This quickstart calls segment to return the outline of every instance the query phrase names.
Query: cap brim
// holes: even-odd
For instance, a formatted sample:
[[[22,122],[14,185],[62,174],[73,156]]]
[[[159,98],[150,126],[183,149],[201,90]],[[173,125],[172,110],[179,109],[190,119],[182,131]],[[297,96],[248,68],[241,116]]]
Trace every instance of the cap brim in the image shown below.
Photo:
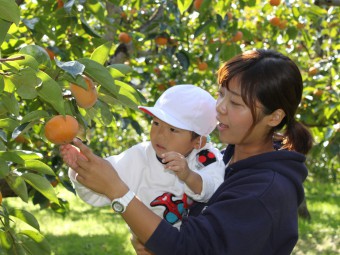
[[[190,130],[190,127],[184,125],[178,121],[178,120],[162,110],[158,108],[152,107],[150,107],[138,106],[139,109],[147,114],[151,116],[154,116],[170,125],[181,129]]]

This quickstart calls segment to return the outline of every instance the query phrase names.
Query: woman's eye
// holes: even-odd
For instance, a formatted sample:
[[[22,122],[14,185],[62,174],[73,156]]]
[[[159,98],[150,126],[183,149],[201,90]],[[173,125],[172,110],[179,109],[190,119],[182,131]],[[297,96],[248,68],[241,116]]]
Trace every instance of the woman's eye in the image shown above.
[[[238,103],[234,101],[229,101],[232,103],[230,104],[236,105],[240,105]]]
[[[170,128],[170,131],[172,132],[176,132],[178,131],[174,128]]]
[[[160,125],[159,124],[157,121],[153,121],[152,124],[156,126]]]
[[[217,93],[219,97],[223,97],[224,96],[223,91],[219,90]]]

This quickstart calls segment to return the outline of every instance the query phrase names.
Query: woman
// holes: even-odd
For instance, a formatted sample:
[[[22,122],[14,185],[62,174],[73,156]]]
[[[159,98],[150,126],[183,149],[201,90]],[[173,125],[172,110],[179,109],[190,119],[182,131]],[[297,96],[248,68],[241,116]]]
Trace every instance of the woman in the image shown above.
[[[78,167],[74,170],[78,173],[77,181],[96,192],[103,194],[126,209],[121,215],[142,243],[154,254],[233,254],[290,254],[298,239],[297,209],[304,197],[303,182],[307,175],[307,170],[304,163],[306,154],[312,146],[312,137],[308,130],[294,118],[301,99],[303,87],[301,75],[296,65],[287,57],[274,51],[266,50],[252,50],[235,57],[223,65],[218,72],[219,94],[216,107],[220,140],[228,145],[224,153],[224,160],[226,164],[225,179],[206,205],[198,204],[192,207],[189,216],[184,219],[180,230],[173,227],[154,214],[139,201],[128,189],[108,162],[94,155],[89,148],[77,141],[74,142],[88,159],[77,158]],[[275,137],[283,137],[283,141],[276,141]],[[170,159],[164,157],[164,163]],[[167,166],[171,169],[171,160]],[[283,134],[276,134],[281,130]]]

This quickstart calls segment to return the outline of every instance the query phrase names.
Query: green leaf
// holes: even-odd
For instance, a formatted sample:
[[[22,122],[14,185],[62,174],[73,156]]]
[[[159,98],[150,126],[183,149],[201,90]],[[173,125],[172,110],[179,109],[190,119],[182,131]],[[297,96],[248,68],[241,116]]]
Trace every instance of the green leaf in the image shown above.
[[[309,13],[313,14],[318,17],[319,17],[323,15],[327,15],[327,13],[326,9],[320,7],[315,5],[308,6],[310,7],[305,10]]]
[[[82,74],[85,68],[85,66],[81,64],[77,61],[73,61],[65,62],[60,61],[57,59],[55,59],[56,63],[57,66],[68,73],[75,79],[77,76]]]
[[[37,110],[35,111],[30,112],[26,115],[25,115],[21,121],[22,123],[31,122],[29,121],[39,120],[43,118],[49,117],[49,116],[48,112],[47,112],[43,110]]]
[[[294,6],[292,8],[292,12],[295,19],[297,20],[300,16],[300,12],[299,8],[298,8]]]
[[[84,71],[88,76],[106,89],[115,96],[117,93],[117,89],[115,85],[115,81],[108,70],[108,69],[96,62],[92,60],[87,58],[82,58],[84,59],[78,59],[78,61],[84,65],[85,65],[85,71]]]
[[[9,162],[13,162],[19,164],[24,164],[25,162],[16,152],[6,151],[0,151],[0,160],[8,161]]]
[[[2,179],[6,176],[7,176],[10,171],[10,169],[7,162],[3,160],[0,160],[0,179]]]
[[[20,20],[20,11],[18,6],[15,1],[11,0],[0,0],[0,19],[6,20],[14,23],[17,25],[19,24]]]
[[[28,230],[23,230],[18,233],[20,235],[24,235],[28,237],[28,239],[23,238],[23,243],[26,248],[30,251],[30,254],[43,255],[50,255],[51,251],[50,246],[46,239],[43,235],[36,231]]]
[[[85,79],[84,79],[83,75],[77,75],[77,77],[75,78],[68,73],[66,73],[63,75],[63,79],[64,79],[83,88],[86,90],[88,89],[88,86]]]
[[[27,187],[25,182],[23,178],[20,176],[15,175],[11,174],[12,175],[8,175],[5,179],[10,188],[25,202],[28,202],[28,196]]]
[[[48,75],[42,71],[38,71],[37,76],[42,80],[42,84],[38,89],[37,87],[38,95],[39,97],[52,105],[57,112],[63,115],[65,115],[65,110],[64,101],[63,97],[62,90],[59,84]]]
[[[47,179],[39,175],[31,173],[24,173],[22,176],[22,178],[34,188],[47,198],[52,201],[58,204],[59,204],[59,201],[57,197],[54,189],[50,183]]]
[[[81,24],[86,33],[93,37],[99,38],[102,36],[98,34],[95,30],[91,28],[89,24],[88,24],[86,20],[83,16],[84,15],[81,15],[80,20],[81,20]]]
[[[111,66],[112,65],[108,66],[107,67],[112,77],[115,79],[123,77],[125,77],[125,75],[123,73],[116,69],[111,67]]]
[[[7,142],[7,135],[1,128],[0,130],[0,137],[2,140]],[[5,151],[8,149],[3,150]]]
[[[17,116],[19,116],[19,103],[17,99],[15,98],[15,94],[6,92],[3,92],[1,96],[0,94],[0,98],[2,102],[8,111],[9,112],[14,115]]]
[[[182,14],[189,8],[193,1],[194,0],[177,0],[177,2],[178,8],[181,14]]]
[[[135,110],[138,110],[138,106],[140,103],[141,99],[139,94],[137,90],[131,86],[121,81],[117,80],[116,79],[116,84],[118,88],[119,86],[119,91],[117,95],[118,100],[123,104]]]
[[[1,116],[5,116],[5,115],[8,111],[3,102],[0,101],[0,116],[3,115]]]
[[[113,115],[110,110],[110,108],[107,104],[100,101],[98,101],[95,106],[94,109],[98,114],[96,114],[94,115],[101,119],[102,123],[106,126],[110,124],[112,124],[111,123],[113,119]],[[90,110],[92,110],[91,108]]]
[[[41,159],[43,158],[42,154],[31,151],[21,150],[14,150],[16,151],[12,151],[14,152],[24,160],[26,161],[27,160]]]
[[[92,60],[97,62],[102,65],[104,65],[110,53],[110,51],[112,47],[112,42],[108,42],[96,48],[94,52],[92,53],[91,58]]]
[[[3,92],[5,84],[4,83],[4,79],[2,75],[0,77],[0,94]]]
[[[209,19],[211,20],[207,20],[204,24],[201,25],[195,30],[194,35],[195,38],[199,37],[200,35],[208,30],[210,25],[212,24],[213,20]]]
[[[0,150],[6,150],[7,148],[7,147],[1,139],[0,140]],[[0,138],[2,138],[1,135],[1,130],[0,133]]]
[[[55,174],[54,172],[49,166],[42,162],[38,160],[26,160],[24,165],[23,167],[19,167],[18,170],[28,170],[37,172],[41,174],[45,174],[53,176],[55,176]]]
[[[20,66],[25,67],[30,67],[35,70],[38,70],[39,64],[35,58],[30,55],[22,53],[23,54],[15,54],[10,56],[9,58],[16,58],[23,57],[23,59],[14,60],[16,61],[14,62]],[[9,66],[11,63],[12,62],[8,62]]]
[[[38,230],[40,230],[40,227],[38,222],[34,216],[30,213],[28,211],[19,209],[11,208],[9,210],[9,214],[17,218],[26,223],[34,228]]]
[[[180,52],[176,53],[176,56],[181,65],[184,70],[188,70],[188,69],[190,65],[190,59],[188,55],[185,51],[178,51]]]
[[[129,65],[123,64],[114,64],[107,66],[107,67],[118,70],[119,71],[123,74],[125,75],[132,72],[133,70]],[[110,73],[112,74],[111,70]],[[114,75],[113,78],[115,78]]]
[[[287,29],[287,33],[289,37],[289,38],[293,40],[297,37],[298,31],[295,27],[290,27]]]
[[[228,45],[224,44],[225,45],[222,45],[220,52],[220,58],[222,61],[226,61],[230,59],[241,52],[239,45],[235,44]]]
[[[6,130],[11,132],[19,125],[21,124],[17,121],[9,118],[4,118],[6,119],[0,119],[0,128],[2,128]]]
[[[6,37],[8,31],[11,25],[11,22],[9,22],[0,18],[0,47],[1,45],[4,41]]]
[[[11,138],[13,139],[17,138],[20,134],[25,132],[31,128],[34,124],[37,124],[33,122],[27,122],[20,125],[21,126],[16,127],[12,133],[12,134]]]
[[[12,247],[8,250],[8,254],[23,255],[27,255],[27,251],[26,253],[24,245],[21,240],[19,241],[21,242],[16,241],[18,242],[13,242],[13,243]],[[15,233],[15,238],[18,238],[16,234]]]
[[[229,10],[231,2],[231,0],[224,0],[222,1],[218,1],[218,3],[214,5],[214,9],[216,13],[220,15],[222,17],[224,17],[228,10]]]
[[[29,67],[24,69],[23,69],[18,73],[12,76],[11,75],[11,80],[15,86],[16,86],[18,95],[23,99],[33,99],[38,96],[37,95],[36,87],[42,84],[40,79],[36,77],[36,71]]]
[[[19,52],[25,54],[30,55],[35,58],[35,59],[39,64],[44,66],[51,67],[51,62],[50,58],[48,54],[44,48],[38,45],[28,45],[21,48]]]
[[[11,235],[10,235],[8,231],[2,231],[4,230],[0,228],[0,245],[1,243],[0,247],[2,247],[6,249],[7,250],[11,248],[13,244],[13,239]]]

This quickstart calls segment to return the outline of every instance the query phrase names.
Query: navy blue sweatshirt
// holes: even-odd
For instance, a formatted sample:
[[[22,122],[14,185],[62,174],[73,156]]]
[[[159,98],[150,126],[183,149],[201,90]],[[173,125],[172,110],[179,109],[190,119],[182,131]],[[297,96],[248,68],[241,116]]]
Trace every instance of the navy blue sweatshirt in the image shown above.
[[[206,205],[193,207],[189,217],[184,218],[180,230],[176,229],[163,220],[145,245],[156,254],[163,255],[171,254],[192,255],[206,254],[217,255],[227,254],[234,255],[287,255],[291,253],[298,239],[298,222],[297,209],[304,197],[303,182],[308,174],[304,162],[306,157],[299,153],[283,150],[279,150],[250,157],[232,164],[226,168],[225,180],[217,190]],[[224,154],[224,159],[227,163],[233,153],[233,146],[228,146]]]

